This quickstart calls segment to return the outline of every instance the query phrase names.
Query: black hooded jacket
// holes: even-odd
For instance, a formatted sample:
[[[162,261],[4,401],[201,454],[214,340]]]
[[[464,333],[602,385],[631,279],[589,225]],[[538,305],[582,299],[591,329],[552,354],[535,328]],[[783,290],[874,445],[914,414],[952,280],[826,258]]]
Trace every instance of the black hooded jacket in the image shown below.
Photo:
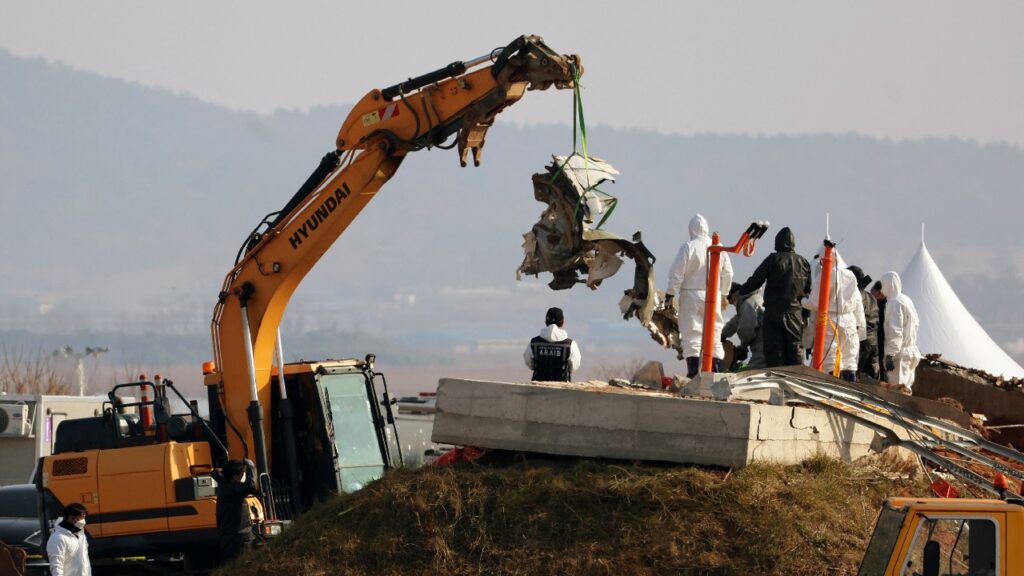
[[[247,468],[246,481],[232,481],[238,470],[232,470],[222,473],[215,470],[212,475],[218,484],[216,490],[217,501],[216,506],[217,528],[222,545],[226,545],[234,540],[249,541],[253,539],[250,511],[246,501],[247,496],[257,494],[255,481],[256,471],[251,466]]]
[[[866,276],[860,268],[856,266],[852,266],[848,268],[853,272],[857,279],[857,285],[861,292],[866,324],[866,340],[872,348],[877,345],[880,312],[878,303],[874,297],[867,289],[872,281],[871,276]]]
[[[807,260],[795,252],[795,236],[789,228],[785,227],[778,232],[775,239],[775,251],[764,260],[740,289],[741,295],[749,295],[765,285],[764,300],[765,318],[778,321],[788,314],[801,314],[800,300],[811,292],[811,269]]]

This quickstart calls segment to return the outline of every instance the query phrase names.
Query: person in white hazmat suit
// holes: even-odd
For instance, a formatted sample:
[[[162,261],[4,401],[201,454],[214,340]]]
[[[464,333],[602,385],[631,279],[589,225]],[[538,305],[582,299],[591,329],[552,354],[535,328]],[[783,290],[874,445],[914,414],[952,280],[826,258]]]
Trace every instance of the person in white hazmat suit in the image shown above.
[[[688,222],[690,240],[681,246],[669,273],[666,296],[669,307],[678,294],[678,320],[680,341],[687,366],[687,377],[694,378],[699,371],[706,296],[708,249],[711,244],[708,223],[701,214],[697,214]],[[716,320],[714,328],[713,345],[714,371],[719,373],[724,355],[724,348],[721,342],[721,332],[723,325],[722,306],[733,280],[733,269],[727,253],[722,253],[720,261],[719,293],[711,296],[715,298]]]
[[[830,374],[834,372],[837,351],[840,356],[840,378],[852,382],[856,382],[859,357],[859,342],[866,337],[866,323],[861,293],[858,287],[856,277],[847,265],[837,250],[833,249],[832,278],[829,297],[828,317],[829,323],[825,332],[826,351],[822,366],[811,366]],[[816,326],[822,270],[822,260],[825,249],[822,245],[815,257],[815,263],[812,267],[812,292],[802,301],[803,307],[811,311],[811,325]]]
[[[895,271],[888,271],[880,277],[881,291],[886,299],[884,333],[884,363],[888,373],[886,387],[907,394],[911,394],[915,376],[915,370],[922,356],[916,344],[919,327],[919,317],[913,302],[910,297],[903,293],[900,276]]]
[[[65,507],[62,515],[50,536],[45,547],[51,576],[91,576],[92,572],[89,557],[87,536],[84,530],[88,513],[84,505],[77,503],[72,503]]]

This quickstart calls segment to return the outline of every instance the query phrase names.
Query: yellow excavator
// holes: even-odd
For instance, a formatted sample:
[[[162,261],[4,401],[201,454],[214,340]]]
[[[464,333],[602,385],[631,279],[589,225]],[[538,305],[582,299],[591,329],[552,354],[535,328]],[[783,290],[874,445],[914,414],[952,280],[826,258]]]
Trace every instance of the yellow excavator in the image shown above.
[[[290,519],[327,495],[353,490],[382,475],[401,454],[397,447],[391,399],[383,376],[374,370],[373,358],[284,364],[278,328],[290,298],[307,273],[397,170],[408,153],[423,149],[457,147],[461,164],[479,164],[487,131],[497,114],[532,90],[573,88],[583,71],[579,56],[555,53],[537,36],[520,36],[504,47],[364,95],[344,121],[334,148],[281,210],[268,215],[247,237],[219,293],[212,320],[214,362],[204,366],[210,411],[209,422],[200,417],[194,403],[183,413],[173,415],[170,402],[177,390],[170,381],[142,381],[115,386],[102,417],[62,421],[56,433],[54,455],[41,459],[37,470],[43,543],[63,505],[81,501],[89,511],[87,531],[93,558],[181,554],[206,558],[216,545],[215,484],[212,472],[228,458],[255,460],[260,493],[250,501],[254,526],[265,536],[277,535]],[[383,382],[382,402],[376,383]]]

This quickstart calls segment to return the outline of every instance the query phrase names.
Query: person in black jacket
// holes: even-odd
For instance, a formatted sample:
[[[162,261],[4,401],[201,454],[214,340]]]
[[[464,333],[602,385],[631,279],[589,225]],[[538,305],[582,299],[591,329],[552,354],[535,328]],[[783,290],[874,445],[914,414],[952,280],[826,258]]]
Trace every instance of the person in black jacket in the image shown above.
[[[861,293],[865,320],[866,338],[860,341],[858,361],[858,372],[873,379],[878,379],[880,366],[878,344],[879,316],[879,306],[874,296],[868,292],[867,288],[872,282],[872,278],[864,273],[860,267],[851,265],[848,269],[857,277],[857,285]]]
[[[571,381],[571,375],[579,369],[581,361],[581,354],[577,343],[570,339],[564,328],[564,313],[560,308],[554,307],[548,310],[545,316],[545,327],[538,336],[531,340],[524,353],[524,362],[533,372],[531,381]]]
[[[763,345],[766,367],[802,365],[801,339],[804,322],[800,300],[811,292],[811,271],[809,261],[795,252],[795,237],[789,227],[780,230],[775,239],[775,253],[769,254],[739,290],[744,297],[753,293],[764,284],[764,312],[762,328]]]
[[[885,331],[884,332],[885,320],[886,299],[881,290],[881,281],[876,281],[872,287],[870,292],[878,307],[877,353],[877,361],[879,365],[879,382],[887,382],[888,372],[885,367],[884,358],[884,353]]]
[[[247,496],[256,494],[255,468],[251,461],[228,460],[220,472],[214,471],[213,478],[218,484],[216,489],[217,503],[216,508],[217,526],[223,563],[234,560],[249,550],[254,538],[249,508],[246,501]]]

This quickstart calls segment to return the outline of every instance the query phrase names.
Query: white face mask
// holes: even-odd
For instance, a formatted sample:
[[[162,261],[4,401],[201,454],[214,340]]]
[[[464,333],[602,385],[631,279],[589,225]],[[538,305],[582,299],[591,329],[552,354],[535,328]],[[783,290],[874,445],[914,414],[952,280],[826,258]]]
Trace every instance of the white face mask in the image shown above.
[[[79,520],[74,524],[75,527],[81,530],[82,528],[83,530],[86,525],[86,521],[84,518]]]

